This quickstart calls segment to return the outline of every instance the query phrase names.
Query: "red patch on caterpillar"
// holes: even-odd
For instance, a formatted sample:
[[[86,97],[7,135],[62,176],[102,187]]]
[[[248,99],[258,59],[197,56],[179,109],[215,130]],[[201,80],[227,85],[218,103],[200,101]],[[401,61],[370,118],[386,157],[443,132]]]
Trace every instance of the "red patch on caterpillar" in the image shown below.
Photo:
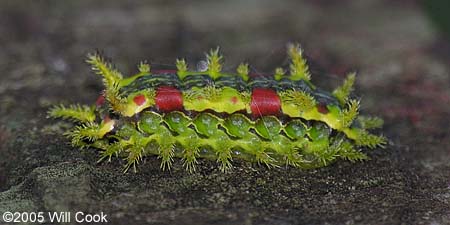
[[[234,96],[235,97],[233,97],[229,100],[234,104],[236,104],[238,102],[238,98]]]
[[[107,122],[111,121],[111,119],[107,114],[103,119],[104,124],[105,123],[109,123]]]
[[[146,97],[143,95],[142,94],[135,96],[133,99],[134,103],[139,106],[143,105],[146,101]]]
[[[183,109],[183,105],[182,92],[177,89],[173,87],[167,86],[162,86],[157,89],[156,94],[155,103],[157,107],[160,111],[167,112],[178,110],[182,110]]]
[[[329,111],[326,104],[320,103],[316,106],[318,111],[318,112],[322,114],[327,114]]]
[[[102,106],[105,102],[105,98],[104,95],[100,95],[97,99],[95,105],[96,103],[97,108],[98,107]]]
[[[250,108],[251,106],[252,116],[257,117],[269,115],[274,115],[276,116],[280,114],[281,110],[281,101],[279,97],[275,91],[271,89],[263,88],[255,88],[252,92],[251,101]]]

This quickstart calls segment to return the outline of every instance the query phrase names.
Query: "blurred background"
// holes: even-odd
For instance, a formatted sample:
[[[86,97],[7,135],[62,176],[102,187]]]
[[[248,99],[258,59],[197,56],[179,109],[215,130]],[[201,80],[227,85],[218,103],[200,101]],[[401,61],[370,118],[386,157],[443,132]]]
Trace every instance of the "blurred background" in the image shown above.
[[[218,221],[234,221],[238,224],[250,224],[255,221],[290,225],[300,218],[313,224],[334,221],[386,224],[407,221],[412,225],[426,220],[450,224],[450,151],[448,147],[450,116],[450,0],[335,0],[271,1],[267,0],[195,1],[116,1],[16,1],[2,0],[0,6],[0,209],[38,209],[53,210],[86,207],[107,209],[119,221],[123,212],[127,212],[128,218],[135,219],[138,212],[140,216],[161,223],[200,218],[209,221],[205,215],[210,215]],[[66,140],[59,135],[63,131],[45,117],[48,106],[59,103],[93,103],[102,89],[101,81],[84,62],[87,53],[99,50],[125,74],[135,74],[138,61],[146,60],[156,67],[172,67],[176,58],[184,57],[193,66],[212,48],[219,46],[225,58],[224,70],[233,71],[240,62],[247,61],[255,72],[272,73],[276,66],[287,66],[285,47],[291,41],[302,45],[311,69],[313,82],[328,90],[338,86],[348,72],[357,71],[356,94],[362,98],[362,108],[366,113],[379,115],[385,119],[384,133],[391,141],[388,151],[376,151],[369,163],[354,165],[344,163],[316,172],[291,172],[278,178],[285,171],[257,172],[236,170],[233,175],[204,174],[195,181],[180,184],[178,176],[185,177],[184,171],[175,172],[173,181],[156,168],[138,175],[122,175],[120,171],[95,164],[96,155],[83,153],[64,144]],[[145,214],[129,203],[147,199],[143,205],[162,213]],[[56,174],[71,174],[69,179],[62,175],[45,181],[49,167]],[[89,169],[73,174],[66,171],[87,164]],[[236,211],[227,211],[231,208],[251,208],[243,214]],[[114,201],[107,197],[117,195],[123,198]],[[99,176],[109,170],[114,172],[107,177]],[[151,202],[161,202],[158,206],[147,206]],[[348,195],[347,187],[357,187]],[[301,186],[293,181],[302,177]],[[130,186],[117,185],[125,180]],[[260,220],[245,220],[253,216]],[[190,190],[199,189],[193,196]],[[233,176],[242,178],[233,182]],[[328,190],[329,196],[319,190]],[[150,179],[154,186],[147,186]],[[261,183],[255,184],[254,177]]]

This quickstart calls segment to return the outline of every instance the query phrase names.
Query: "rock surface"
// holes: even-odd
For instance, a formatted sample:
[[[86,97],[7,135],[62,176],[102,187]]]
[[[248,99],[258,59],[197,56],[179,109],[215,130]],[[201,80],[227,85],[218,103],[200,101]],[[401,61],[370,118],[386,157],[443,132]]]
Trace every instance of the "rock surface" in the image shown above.
[[[144,3],[136,1],[39,1],[0,1],[0,213],[8,211],[78,212],[105,213],[110,224],[373,224],[450,224],[450,63],[450,45],[435,31],[418,4],[413,1],[346,1],[231,1],[220,3],[205,1],[185,1],[181,3],[158,1]],[[140,164],[138,173],[123,174],[121,161],[96,164],[98,156],[93,149],[79,150],[71,147],[61,134],[70,124],[46,119],[46,111],[52,104],[78,102],[87,104],[94,102],[101,89],[100,79],[92,74],[83,62],[86,53],[99,49],[109,56],[125,74],[134,73],[137,62],[147,59],[156,66],[172,65],[177,57],[185,56],[193,66],[210,47],[220,46],[226,58],[225,70],[231,70],[245,59],[259,71],[270,72],[277,66],[286,65],[285,46],[289,41],[301,42],[310,62],[314,81],[330,89],[341,82],[346,72],[358,71],[357,93],[362,99],[364,112],[384,116],[386,124],[383,131],[391,142],[387,148],[369,152],[372,160],[361,163],[338,162],[326,168],[304,171],[291,168],[270,169],[237,161],[231,173],[222,174],[213,162],[201,161],[199,171],[191,175],[183,170],[180,162],[176,161],[171,172],[161,172],[157,158],[148,158]]]

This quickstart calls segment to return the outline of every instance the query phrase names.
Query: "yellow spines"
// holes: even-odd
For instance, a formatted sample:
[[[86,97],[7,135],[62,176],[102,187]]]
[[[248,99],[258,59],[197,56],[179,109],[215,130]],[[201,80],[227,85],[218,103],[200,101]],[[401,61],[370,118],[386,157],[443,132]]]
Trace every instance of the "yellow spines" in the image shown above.
[[[206,100],[212,102],[217,102],[223,91],[219,88],[215,88],[217,87],[213,85],[209,85],[202,88],[194,88],[188,91],[184,91],[184,97],[185,101],[190,102],[197,102],[201,100]]]
[[[123,104],[124,99],[121,99],[118,93],[120,88],[120,84],[123,78],[122,74],[117,70],[113,68],[111,64],[106,62],[99,54],[89,54],[86,62],[92,66],[92,70],[103,77],[103,82],[105,86],[105,98],[109,101],[111,105],[114,110],[120,111],[121,106],[119,105]]]
[[[363,129],[371,129],[380,128],[382,127],[384,122],[383,119],[379,118],[380,117],[362,116],[358,116],[357,120]]]
[[[283,68],[279,67],[275,69],[275,72],[274,76],[275,80],[279,81],[279,80],[283,79],[282,78],[285,74],[285,72]]]
[[[114,129],[115,124],[115,120],[111,120],[107,121],[104,121],[100,124],[99,124],[92,122],[86,123],[78,126],[73,130],[65,133],[65,135],[72,139],[71,143],[72,143],[73,146],[85,147],[88,145],[82,140],[95,141],[101,139],[106,134],[112,130]]]
[[[246,63],[242,63],[238,66],[237,71],[238,75],[241,76],[244,81],[248,81],[249,77],[249,65]]]
[[[220,73],[222,69],[221,61],[223,57],[219,54],[219,47],[218,47],[214,50],[210,50],[210,52],[207,56],[208,68],[208,72],[212,79],[214,79],[214,80],[220,77],[222,74]]]
[[[354,146],[354,145],[347,141],[342,139],[334,139],[332,144],[328,147],[333,151],[341,157],[352,162],[358,161],[362,161],[370,158],[358,148]]]
[[[288,90],[284,92],[279,93],[282,101],[282,108],[285,113],[290,113],[287,115],[298,115],[302,113],[300,112],[305,112],[310,110],[314,108],[315,107],[317,103],[316,101],[310,94],[303,91]]]
[[[136,95],[124,97],[119,95],[119,89],[123,86],[127,85],[139,77],[150,74],[151,65],[142,61],[138,66],[139,73],[136,75],[124,80],[122,74],[108,63],[98,54],[89,54],[86,62],[91,64],[93,71],[102,76],[105,87],[105,96],[112,110],[124,116],[130,117],[154,104],[154,99],[155,93],[151,91],[146,91],[142,93],[137,93]]]
[[[150,63],[149,65],[147,62],[143,61],[144,62],[140,62],[138,66],[138,69],[141,74],[146,74],[150,73],[151,69]]]
[[[176,60],[177,74],[180,80],[183,80],[187,75],[188,66],[185,60],[186,59],[178,59]]]
[[[352,73],[348,74],[343,84],[337,88],[333,91],[333,95],[337,98],[341,105],[342,106],[343,106],[348,102],[349,98],[350,95],[354,88],[353,87],[355,80],[356,75],[355,73]]]
[[[307,63],[306,64],[306,59],[303,58],[302,51],[299,45],[297,44],[292,44],[288,45],[288,54],[291,60],[290,68],[290,72],[291,74],[290,79],[295,81],[298,80],[302,80],[309,81],[311,78]]]
[[[96,117],[94,111],[94,107],[89,107],[84,105],[82,106],[77,104],[75,105],[71,105],[67,107],[63,106],[64,105],[55,106],[50,109],[48,113],[49,117],[56,118],[61,118],[74,121],[77,122],[84,122],[88,123],[90,122],[94,122]]]
[[[384,148],[387,143],[387,138],[382,135],[378,135],[372,134],[365,130],[358,130],[357,135],[358,135],[356,139],[355,140],[356,145],[361,146],[366,146],[370,148],[374,148],[378,146],[382,148]]]
[[[350,127],[353,122],[357,117],[359,113],[359,108],[360,102],[357,100],[349,100],[347,104],[347,109],[344,109],[341,114],[341,117],[342,127]]]
[[[92,70],[96,72],[96,74],[100,75],[104,78],[103,79],[104,84],[107,89],[115,89],[122,79],[123,77],[121,73],[117,70],[113,68],[111,64],[106,62],[105,61],[99,54],[88,54],[88,59],[85,61],[88,63],[92,66]]]

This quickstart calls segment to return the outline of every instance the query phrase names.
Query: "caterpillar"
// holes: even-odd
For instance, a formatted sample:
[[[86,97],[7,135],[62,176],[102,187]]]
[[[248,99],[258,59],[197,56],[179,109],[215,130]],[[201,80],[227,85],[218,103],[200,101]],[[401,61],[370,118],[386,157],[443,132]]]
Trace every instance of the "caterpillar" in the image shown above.
[[[345,159],[353,162],[369,159],[363,150],[386,146],[386,137],[370,133],[369,130],[382,127],[383,120],[377,117],[359,115],[360,100],[351,97],[355,80],[355,73],[349,74],[342,84],[330,93],[315,86],[311,81],[311,75],[302,50],[298,44],[289,44],[287,51],[290,61],[289,69],[276,68],[273,76],[263,76],[249,73],[249,64],[241,63],[233,74],[222,71],[222,58],[217,47],[206,54],[206,67],[190,71],[185,59],[176,59],[176,70],[151,70],[151,64],[141,62],[138,66],[139,73],[126,78],[98,53],[88,55],[87,63],[91,65],[94,72],[103,78],[104,90],[93,106],[88,106],[75,104],[68,106],[58,105],[51,108],[48,113],[49,117],[66,119],[75,122],[76,126],[64,134],[71,139],[71,145],[82,148],[92,147],[100,151],[99,162],[116,156],[125,159],[124,172],[132,167],[136,172],[136,165],[146,156],[157,156],[161,161],[161,170],[170,169],[174,158],[181,158],[184,168],[190,172],[194,172],[199,158],[217,161],[220,170],[224,172],[232,168],[233,158],[265,165],[269,167],[291,166],[299,168],[314,168],[326,166],[338,159]]]

